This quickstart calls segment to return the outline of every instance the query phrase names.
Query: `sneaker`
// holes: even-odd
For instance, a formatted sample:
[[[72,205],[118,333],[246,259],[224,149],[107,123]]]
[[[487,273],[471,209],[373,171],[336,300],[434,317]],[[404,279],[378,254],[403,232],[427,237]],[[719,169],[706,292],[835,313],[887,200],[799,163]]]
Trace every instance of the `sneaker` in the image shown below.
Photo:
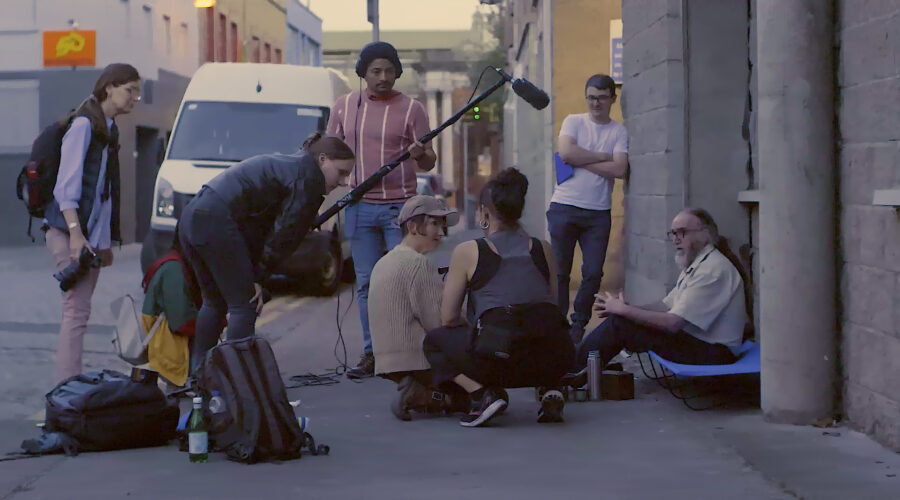
[[[564,399],[563,395],[559,390],[553,389],[545,392],[541,399],[541,407],[538,413],[538,423],[558,423],[563,422],[563,417]]]
[[[361,357],[359,362],[356,367],[347,371],[346,376],[352,379],[360,379],[374,377],[375,365],[374,355],[371,353],[364,353]]]
[[[492,389],[489,388],[484,390],[483,396],[479,399],[473,399],[471,409],[469,414],[460,419],[460,425],[467,427],[476,427],[485,424],[507,406],[507,401],[499,397],[498,393]]]

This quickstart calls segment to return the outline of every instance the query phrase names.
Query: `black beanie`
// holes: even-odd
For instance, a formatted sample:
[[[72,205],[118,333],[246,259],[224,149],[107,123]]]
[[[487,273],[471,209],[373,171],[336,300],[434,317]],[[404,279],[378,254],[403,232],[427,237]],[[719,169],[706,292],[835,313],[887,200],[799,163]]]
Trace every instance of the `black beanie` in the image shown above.
[[[367,44],[361,49],[356,66],[356,73],[360,78],[364,78],[369,65],[376,59],[386,59],[392,63],[395,67],[396,77],[400,77],[402,73],[402,66],[396,49],[390,44],[386,42],[379,41]]]

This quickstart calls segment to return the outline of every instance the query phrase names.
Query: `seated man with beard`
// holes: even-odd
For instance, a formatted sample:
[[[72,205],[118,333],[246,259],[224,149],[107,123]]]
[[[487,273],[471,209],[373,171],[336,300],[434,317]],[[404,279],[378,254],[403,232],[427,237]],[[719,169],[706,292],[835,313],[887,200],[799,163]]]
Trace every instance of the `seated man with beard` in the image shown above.
[[[642,306],[629,305],[620,294],[599,294],[593,308],[598,317],[606,318],[596,329],[586,336],[577,348],[576,369],[582,370],[569,382],[573,387],[583,385],[587,375],[584,369],[590,351],[598,351],[602,367],[624,348],[633,352],[653,351],[663,358],[677,363],[709,365],[733,363],[740,347],[747,318],[747,306],[745,302],[746,283],[740,263],[728,247],[727,241],[719,236],[717,226],[709,213],[702,209],[687,208],[681,211],[673,220],[668,236],[675,246],[676,261],[682,271],[673,290],[659,303]]]

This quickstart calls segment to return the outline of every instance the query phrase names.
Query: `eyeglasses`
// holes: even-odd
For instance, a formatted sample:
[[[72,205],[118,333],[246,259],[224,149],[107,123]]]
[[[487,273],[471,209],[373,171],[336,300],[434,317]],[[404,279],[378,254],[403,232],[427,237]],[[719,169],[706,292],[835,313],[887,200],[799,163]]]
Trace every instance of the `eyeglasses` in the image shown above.
[[[591,103],[595,103],[604,102],[612,100],[615,96],[605,95],[587,95],[586,100]]]
[[[675,241],[676,237],[679,240],[683,239],[687,233],[695,232],[704,230],[701,228],[679,228],[677,229],[671,230],[666,233],[667,239],[670,241]]]
[[[124,88],[135,101],[140,101],[142,92],[140,87],[124,87]]]

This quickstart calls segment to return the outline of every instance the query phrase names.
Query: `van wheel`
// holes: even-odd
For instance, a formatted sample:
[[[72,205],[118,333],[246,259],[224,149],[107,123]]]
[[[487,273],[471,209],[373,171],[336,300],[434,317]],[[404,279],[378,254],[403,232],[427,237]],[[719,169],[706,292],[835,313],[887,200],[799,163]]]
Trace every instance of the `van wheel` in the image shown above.
[[[348,258],[343,261],[342,265],[341,280],[343,283],[352,284],[356,282],[356,277],[354,265],[352,258]]]
[[[332,241],[329,247],[328,255],[321,269],[314,274],[312,281],[312,294],[319,296],[331,296],[337,291],[341,281],[342,269],[342,258],[340,244],[336,241]]]

